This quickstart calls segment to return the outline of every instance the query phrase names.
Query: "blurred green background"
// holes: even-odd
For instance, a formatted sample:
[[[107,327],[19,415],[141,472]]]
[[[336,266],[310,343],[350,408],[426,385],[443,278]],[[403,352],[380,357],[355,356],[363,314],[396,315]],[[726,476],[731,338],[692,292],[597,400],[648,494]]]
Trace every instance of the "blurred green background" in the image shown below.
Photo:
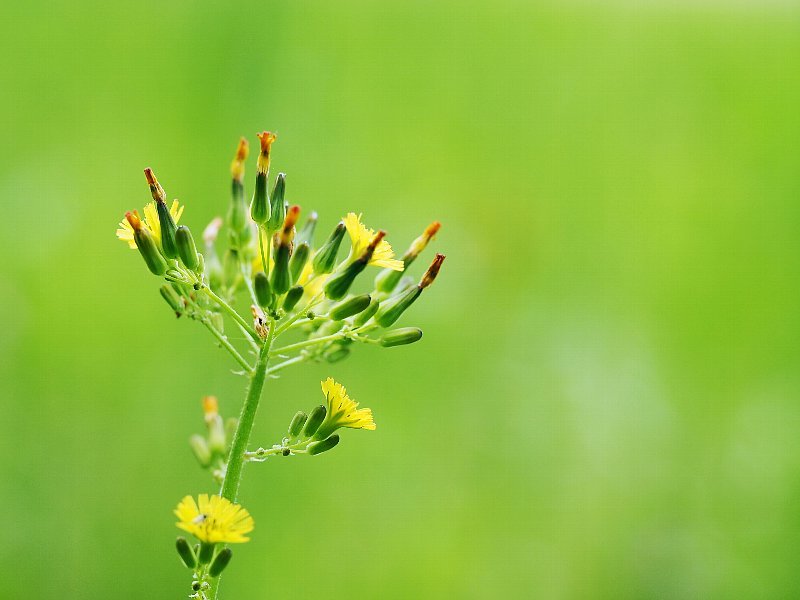
[[[332,374],[377,415],[376,433],[351,432],[336,451],[313,460],[278,461],[247,467],[241,498],[257,519],[252,543],[238,548],[224,580],[223,598],[783,598],[800,596],[800,446],[799,363],[800,8],[788,2],[462,2],[265,2],[17,3],[6,6],[0,41],[0,189],[5,207],[0,244],[0,417],[3,598],[179,598],[187,593],[188,576],[174,553],[173,507],[184,494],[214,490],[187,450],[186,438],[202,428],[199,398],[216,393],[226,414],[237,413],[244,389],[200,327],[171,316],[139,258],[113,237],[120,216],[149,199],[141,168],[153,166],[171,196],[189,204],[183,220],[197,231],[228,204],[228,167],[238,136],[275,129],[274,169],[288,171],[289,199],[321,213],[321,232],[349,210],[363,211],[368,225],[385,228],[400,251],[433,218],[444,222],[433,248],[448,255],[441,277],[401,323],[421,326],[427,334],[420,345],[383,351],[364,347],[345,363],[297,368],[269,385],[256,425],[254,444],[273,443],[295,410],[319,401],[319,379]]]

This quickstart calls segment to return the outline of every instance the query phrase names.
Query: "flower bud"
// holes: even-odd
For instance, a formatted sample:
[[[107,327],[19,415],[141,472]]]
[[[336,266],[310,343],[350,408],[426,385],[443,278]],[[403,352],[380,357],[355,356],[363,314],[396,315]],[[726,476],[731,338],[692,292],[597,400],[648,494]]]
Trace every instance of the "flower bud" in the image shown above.
[[[368,307],[363,311],[356,316],[353,323],[355,327],[360,327],[367,323],[370,318],[374,316],[380,307],[380,303],[376,300],[372,299]]]
[[[201,466],[205,468],[210,465],[211,457],[211,453],[205,438],[197,434],[193,434],[189,440],[190,448]]]
[[[209,448],[212,454],[225,455],[226,451],[226,442],[224,424],[222,419],[219,415],[215,415],[213,419],[209,419],[207,423],[209,432]]]
[[[274,265],[271,275],[270,283],[273,291],[277,295],[281,295],[287,292],[291,284],[291,277],[289,269],[289,259],[294,231],[294,227],[299,215],[299,206],[292,206],[287,213],[281,230],[277,235],[278,246],[275,252]]]
[[[164,254],[167,258],[174,259],[178,257],[178,252],[176,238],[176,225],[169,211],[169,209],[164,201],[158,201],[156,204],[159,220],[161,232],[161,243]]]
[[[193,271],[197,271],[199,264],[198,252],[192,235],[188,227],[183,224],[176,229],[175,235],[175,239],[179,255],[181,260],[186,267]]]
[[[403,257],[404,268],[402,272],[390,269],[383,269],[376,278],[375,282],[377,290],[386,293],[393,291],[400,280],[404,271],[411,265],[418,255],[422,252],[429,242],[439,230],[441,225],[438,221],[433,221],[418,238],[414,240]]]
[[[229,548],[223,548],[214,559],[208,571],[209,576],[213,578],[218,577],[228,565],[232,557],[232,550]]]
[[[240,277],[239,258],[239,254],[237,250],[233,248],[229,248],[226,252],[223,261],[223,274],[226,285],[232,288],[236,286]]]
[[[178,537],[176,541],[176,549],[183,563],[187,568],[192,569],[196,568],[197,561],[196,557],[190,545],[184,537]]]
[[[385,333],[380,340],[380,344],[384,347],[391,347],[411,344],[419,341],[422,337],[423,333],[421,329],[412,327],[408,327],[406,328],[401,328]]]
[[[296,243],[299,244],[306,243],[311,247],[313,244],[313,239],[317,221],[317,212],[311,212],[302,229],[298,233],[296,237]]]
[[[338,444],[340,439],[338,434],[334,434],[321,441],[312,442],[307,448],[307,453],[312,456],[320,454],[333,448]]]
[[[422,278],[419,284],[419,288],[423,289],[431,285],[437,276],[445,257],[443,254],[436,254],[435,258]]]
[[[351,351],[348,347],[344,347],[340,345],[333,350],[325,352],[324,357],[327,362],[332,364],[340,361],[346,359],[349,355]]]
[[[326,406],[320,405],[313,409],[307,420],[302,434],[306,437],[312,437],[317,431],[326,417],[327,411]]]
[[[202,542],[200,546],[199,552],[197,554],[199,564],[207,564],[212,560],[215,544],[210,543]]]
[[[368,294],[361,295],[351,298],[339,304],[332,309],[329,314],[330,318],[336,321],[342,320],[362,312],[369,306],[371,299]]]
[[[287,293],[284,299],[283,306],[284,310],[288,312],[292,310],[297,304],[303,295],[304,289],[302,286],[293,286]]]
[[[315,253],[312,264],[315,274],[324,274],[332,272],[336,262],[337,254],[346,230],[344,223],[338,223],[333,232],[328,239],[319,250]]]
[[[422,292],[422,288],[418,286],[412,286],[407,290],[384,301],[376,317],[377,323],[382,327],[388,327],[395,323],[400,317],[416,300]]]
[[[262,270],[256,273],[254,280],[254,291],[259,304],[263,308],[267,308],[272,304],[273,296],[268,277]]]
[[[134,240],[139,251],[150,271],[157,276],[161,276],[165,274],[167,269],[167,263],[160,251],[151,232],[147,227],[143,226],[137,212],[126,212],[126,218],[131,226],[134,230]]]
[[[377,233],[363,253],[363,254],[329,279],[324,288],[325,294],[329,299],[338,300],[345,296],[355,279],[366,267],[371,259],[377,247],[385,236],[386,232],[380,229]]]
[[[162,285],[159,291],[161,295],[175,313],[177,318],[182,315],[184,308],[183,301],[180,295],[169,285]]]
[[[292,283],[296,283],[299,279],[302,273],[310,254],[310,247],[308,243],[303,242],[296,245],[292,254],[290,262],[290,273]]]
[[[270,201],[267,192],[267,173],[257,172],[254,193],[250,207],[250,215],[253,221],[263,226],[267,221],[269,217],[270,207]]]
[[[243,183],[245,164],[249,149],[248,143],[246,138],[242,137],[239,142],[235,156],[231,164],[232,187],[231,188],[231,202],[228,213],[228,223],[232,230],[240,234],[247,230],[246,205],[244,198],[244,188]]]
[[[297,438],[299,435],[308,417],[304,412],[298,411],[293,418],[289,426],[288,431],[290,438]]]
[[[266,227],[268,232],[272,233],[278,230],[284,222],[286,215],[286,206],[284,202],[285,190],[285,173],[279,173],[276,179],[270,199],[271,205],[271,212]]]

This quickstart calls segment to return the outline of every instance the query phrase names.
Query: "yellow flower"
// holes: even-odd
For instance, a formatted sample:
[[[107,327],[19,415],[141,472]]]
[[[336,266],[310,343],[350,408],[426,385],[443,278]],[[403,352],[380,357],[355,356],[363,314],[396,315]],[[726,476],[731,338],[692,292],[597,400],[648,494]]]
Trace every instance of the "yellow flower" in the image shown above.
[[[203,542],[210,543],[238,543],[250,541],[245,535],[253,530],[254,522],[248,511],[224,498],[214,495],[200,494],[196,503],[193,497],[187,495],[180,502],[174,512],[178,518],[177,527],[190,533]]]
[[[343,427],[371,430],[376,429],[371,409],[367,408],[358,409],[358,404],[347,395],[346,390],[342,385],[329,377],[321,383],[322,390],[326,397],[327,407],[327,414],[315,437],[322,439],[326,438],[338,428]]]
[[[351,252],[348,258],[348,262],[356,259],[362,255],[376,235],[374,231],[368,228],[361,223],[361,215],[350,212],[343,220],[351,240],[352,246]],[[394,252],[391,246],[388,242],[381,240],[374,252],[368,264],[398,271],[402,271],[404,267],[403,261],[394,259]]]
[[[155,204],[155,202],[150,202],[144,208],[144,219],[142,219],[142,223],[152,234],[160,246],[161,238],[160,224]],[[136,244],[134,240],[133,229],[124,218],[119,224],[120,228],[116,230],[116,234],[119,239],[127,243],[131,249],[136,249]],[[184,208],[177,200],[174,200],[170,209],[170,213],[177,224],[183,212]]]

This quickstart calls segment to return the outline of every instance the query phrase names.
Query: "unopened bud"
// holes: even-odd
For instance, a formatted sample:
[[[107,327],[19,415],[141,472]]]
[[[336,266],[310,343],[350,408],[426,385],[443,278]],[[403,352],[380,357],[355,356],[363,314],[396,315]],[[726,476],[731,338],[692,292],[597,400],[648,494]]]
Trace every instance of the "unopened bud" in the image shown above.
[[[260,142],[260,152],[257,164],[258,173],[268,174],[270,161],[271,146],[278,137],[272,132],[265,131],[257,134]]]
[[[289,426],[288,431],[290,438],[297,438],[299,435],[308,417],[303,411],[298,411],[293,418]]]
[[[341,361],[347,358],[350,354],[350,348],[341,346],[331,351],[327,351],[324,355],[325,360],[329,363],[333,364]]]
[[[385,347],[391,347],[411,344],[419,341],[422,337],[423,333],[421,329],[412,327],[408,327],[406,328],[401,328],[388,332],[381,337],[380,344]]]
[[[292,283],[296,283],[299,279],[302,273],[310,254],[310,247],[308,243],[302,242],[295,246],[290,262],[290,272]]]
[[[438,221],[433,221],[420,236],[413,241],[403,257],[404,268],[402,272],[390,269],[385,269],[378,274],[375,281],[377,290],[385,293],[389,293],[394,290],[401,278],[403,273],[414,261],[440,229],[441,225]]]
[[[229,248],[226,252],[223,261],[223,271],[225,283],[232,288],[238,284],[240,275],[239,258],[239,254],[237,250],[233,248]]]
[[[292,310],[297,304],[303,295],[304,289],[302,286],[295,286],[288,290],[284,299],[283,306],[284,310],[288,312]]]
[[[198,462],[204,469],[210,465],[211,457],[211,453],[205,438],[197,434],[195,434],[190,437],[189,441],[190,447]]]
[[[250,207],[250,215],[253,221],[263,226],[268,220],[270,212],[270,201],[267,192],[267,174],[259,170],[256,175],[255,187],[253,196]]]
[[[378,311],[380,307],[380,303],[376,300],[372,299],[368,307],[363,311],[356,316],[353,323],[354,327],[360,327],[366,324]]]
[[[178,257],[178,251],[176,237],[176,225],[170,212],[169,209],[164,201],[159,200],[156,203],[157,212],[161,231],[161,244],[165,256],[170,259],[174,259]]]
[[[208,571],[209,576],[213,578],[218,577],[228,565],[232,557],[232,550],[229,548],[223,548],[215,557]]]
[[[190,545],[184,537],[178,537],[176,541],[176,548],[180,558],[185,566],[190,569],[194,569],[197,564],[197,559]]]
[[[336,227],[328,239],[319,250],[315,253],[312,264],[315,274],[326,274],[332,272],[336,262],[338,251],[346,231],[345,223],[339,222]]]
[[[318,217],[316,212],[311,212],[306,221],[302,229],[298,233],[296,239],[297,244],[307,243],[309,246],[313,246],[313,239]]]
[[[382,327],[388,327],[395,323],[400,317],[416,300],[422,292],[422,288],[418,286],[414,286],[401,293],[390,298],[382,303],[381,308],[376,317],[377,323]]]
[[[274,261],[274,265],[270,277],[270,281],[271,287],[275,294],[279,296],[287,292],[291,284],[291,279],[289,271],[289,259],[290,247],[287,245],[280,245],[275,252]]]
[[[269,233],[277,231],[284,222],[286,215],[286,206],[284,202],[285,190],[285,173],[279,173],[277,177],[270,197],[271,211],[266,227]]]
[[[366,267],[367,263],[360,260],[357,260],[345,266],[345,267],[330,277],[324,288],[325,295],[332,300],[338,300],[342,298],[346,295],[356,278]]]
[[[436,278],[438,274],[445,257],[443,254],[437,254],[426,272],[420,281],[419,286],[422,290],[423,289],[431,285]]]
[[[167,263],[160,251],[150,230],[142,224],[136,211],[126,213],[126,218],[134,230],[134,240],[140,253],[149,269],[152,273],[158,276],[165,275],[167,268]]]
[[[180,317],[184,310],[183,300],[171,285],[162,285],[159,291],[161,295],[175,313],[176,317]]]
[[[307,453],[312,456],[320,454],[334,448],[339,443],[340,439],[338,434],[333,434],[324,440],[310,443],[307,449]]]
[[[241,183],[244,177],[245,161],[247,158],[249,151],[249,145],[247,139],[243,137],[241,137],[238,144],[235,156],[231,164],[231,175],[233,180]]]
[[[336,321],[342,320],[362,312],[370,305],[371,299],[368,294],[361,295],[351,298],[339,304],[332,309],[329,314],[330,318]]]
[[[145,168],[144,171],[145,176],[150,189],[153,200],[157,202],[161,201],[166,202],[166,195],[163,189],[152,170],[149,168]]]
[[[263,308],[267,308],[272,304],[273,296],[268,277],[262,270],[256,273],[254,280],[254,291],[259,304]]]
[[[175,240],[180,258],[184,265],[192,271],[196,271],[199,264],[198,252],[191,232],[187,226],[182,225],[177,228],[175,235]]]
[[[203,565],[207,564],[211,561],[214,552],[215,544],[211,543],[203,542],[200,546],[199,552],[197,552],[198,562]]]
[[[306,437],[310,437],[315,434],[323,422],[327,413],[326,406],[320,405],[313,409],[307,420],[302,434]]]

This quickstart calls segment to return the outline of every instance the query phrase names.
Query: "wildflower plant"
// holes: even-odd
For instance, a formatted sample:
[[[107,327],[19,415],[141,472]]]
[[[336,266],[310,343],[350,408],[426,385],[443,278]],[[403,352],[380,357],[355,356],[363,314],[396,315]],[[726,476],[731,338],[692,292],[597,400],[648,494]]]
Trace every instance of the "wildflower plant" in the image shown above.
[[[282,376],[287,368],[307,362],[335,363],[347,357],[359,343],[387,348],[412,344],[422,339],[420,328],[393,326],[436,278],[445,257],[438,253],[418,281],[405,273],[439,230],[439,222],[432,222],[398,260],[383,230],[374,231],[365,225],[360,214],[348,212],[319,246],[315,241],[317,215],[312,211],[299,228],[300,207],[287,202],[285,173],[279,173],[268,190],[273,132],[259,133],[260,146],[252,201],[246,202],[244,180],[248,143],[242,137],[231,165],[231,199],[225,218],[216,217],[204,230],[199,246],[189,228],[181,222],[185,208],[176,200],[168,204],[167,195],[151,169],[144,169],[152,198],[140,215],[136,210],[125,213],[116,236],[139,253],[150,272],[162,282],[159,293],[176,316],[199,322],[238,365],[235,373],[247,379],[247,392],[238,418],[222,419],[216,397],[208,396],[202,402],[206,431],[188,440],[195,457],[217,485],[216,493],[184,496],[174,511],[178,527],[196,540],[192,542],[180,536],[175,543],[180,559],[192,573],[190,598],[216,599],[220,575],[232,558],[231,544],[247,542],[254,527],[254,517],[236,502],[245,462],[264,462],[273,457],[316,456],[335,448],[344,429],[376,430],[371,408],[361,408],[331,376],[321,383],[322,398],[309,412],[298,411],[277,443],[250,449],[251,432],[266,379]],[[372,281],[370,293],[352,292],[357,280]],[[377,267],[374,279],[366,275],[368,267]]]

